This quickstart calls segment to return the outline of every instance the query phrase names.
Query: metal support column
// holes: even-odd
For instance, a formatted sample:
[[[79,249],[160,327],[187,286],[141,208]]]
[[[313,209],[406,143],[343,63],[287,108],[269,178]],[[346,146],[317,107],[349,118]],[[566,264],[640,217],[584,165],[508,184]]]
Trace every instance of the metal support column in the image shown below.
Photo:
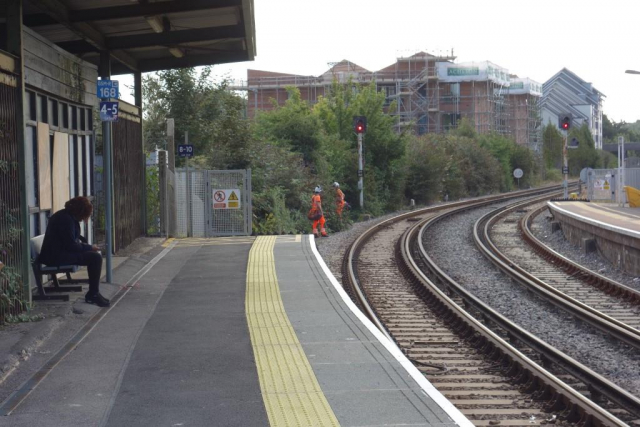
[[[16,95],[16,136],[18,151],[18,162],[20,197],[20,222],[22,230],[22,248],[21,255],[22,263],[20,270],[23,281],[25,294],[31,301],[30,284],[30,247],[29,212],[27,195],[26,168],[27,161],[25,147],[25,89],[23,43],[23,0],[7,0],[6,5],[6,29],[7,51],[15,56],[15,69],[17,76]]]
[[[564,188],[563,194],[564,200],[568,199],[568,146],[567,144],[568,132],[564,130],[563,155],[563,190]]]
[[[141,140],[142,148],[142,183],[143,181],[142,190],[141,210],[142,222],[142,233],[146,236],[148,228],[147,219],[147,191],[146,156],[144,133],[141,132],[142,136]],[[135,104],[140,110],[141,127],[143,126],[143,122],[142,118],[143,114],[142,107],[142,83],[141,72],[134,72],[134,90]]]
[[[186,169],[186,190],[187,228],[187,237],[193,237],[193,224],[192,201],[192,183],[189,164],[189,157],[185,157]],[[185,131],[185,137],[184,144],[189,144],[188,135],[188,131]]]
[[[113,221],[112,214],[112,163],[111,159],[112,149],[112,137],[111,133],[112,127],[110,122],[102,122],[103,138],[104,174],[103,178],[105,193],[105,228],[106,282],[112,284],[112,237],[113,239],[112,230]],[[111,74],[110,55],[108,51],[101,51],[99,72],[101,79],[111,79]]]

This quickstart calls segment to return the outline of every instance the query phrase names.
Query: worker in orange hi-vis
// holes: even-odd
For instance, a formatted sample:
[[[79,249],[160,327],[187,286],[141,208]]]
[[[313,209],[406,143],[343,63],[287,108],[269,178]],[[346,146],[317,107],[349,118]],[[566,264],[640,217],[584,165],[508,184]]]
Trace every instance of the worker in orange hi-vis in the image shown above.
[[[317,186],[314,190],[314,194],[312,198],[311,208],[308,214],[309,220],[313,221],[313,233],[316,238],[319,237],[318,230],[318,223],[320,226],[320,234],[324,237],[328,237],[325,228],[325,220],[321,200],[321,196],[322,190],[321,186]]]
[[[344,193],[340,190],[340,186],[338,182],[333,182],[333,186],[336,191],[336,197],[335,201],[336,205],[336,211],[339,218],[342,218],[342,213],[345,206],[345,198]]]

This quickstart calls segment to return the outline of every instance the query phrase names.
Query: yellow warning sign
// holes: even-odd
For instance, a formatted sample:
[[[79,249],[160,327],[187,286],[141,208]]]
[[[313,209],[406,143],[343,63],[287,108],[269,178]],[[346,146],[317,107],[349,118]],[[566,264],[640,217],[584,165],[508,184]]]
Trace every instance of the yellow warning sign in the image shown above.
[[[609,190],[610,188],[610,186],[607,180],[605,180],[604,185],[604,190]]]
[[[236,188],[234,189],[213,189],[212,196],[212,201],[213,209],[241,209],[241,203],[240,199],[241,195],[241,189]]]

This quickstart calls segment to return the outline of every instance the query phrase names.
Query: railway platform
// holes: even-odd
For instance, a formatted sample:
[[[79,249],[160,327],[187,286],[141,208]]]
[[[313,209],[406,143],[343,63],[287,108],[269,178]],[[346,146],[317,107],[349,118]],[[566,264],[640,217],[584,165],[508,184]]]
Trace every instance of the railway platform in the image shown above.
[[[640,208],[621,207],[609,204],[573,201],[561,202],[555,201],[547,204],[552,215],[561,225],[565,237],[573,243],[582,247],[585,251],[596,250],[612,263],[618,267],[633,275],[640,275]]]
[[[48,363],[0,405],[4,413],[0,424],[14,426],[270,426],[371,426],[386,425],[439,426],[472,425],[446,398],[442,396],[390,341],[371,324],[350,300],[317,253],[312,237],[298,235],[176,240],[167,244],[149,263],[111,296],[112,307],[99,310],[82,330],[56,352]]]

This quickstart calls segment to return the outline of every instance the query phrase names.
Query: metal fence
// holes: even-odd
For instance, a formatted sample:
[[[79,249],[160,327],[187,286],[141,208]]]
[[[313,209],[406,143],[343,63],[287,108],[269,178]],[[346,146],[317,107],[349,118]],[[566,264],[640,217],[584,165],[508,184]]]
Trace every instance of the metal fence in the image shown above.
[[[586,186],[589,200],[604,202],[617,202],[618,187],[620,187],[619,174],[619,169],[590,169],[587,173],[587,177]],[[631,187],[640,188],[640,168],[624,168],[625,177],[624,184]],[[623,197],[625,197],[623,192]]]
[[[176,181],[177,226],[176,237],[210,237],[219,236],[250,235],[252,231],[251,224],[251,214],[252,210],[251,197],[251,170],[232,170],[228,171],[210,170],[190,170],[188,175],[186,169],[176,169],[175,175]],[[220,194],[226,190],[235,190],[239,197],[237,209],[228,207],[220,208],[223,203],[217,203],[214,197],[216,193]]]
[[[29,260],[24,260],[22,255],[25,230],[22,230],[19,177],[19,165],[17,133],[16,103],[18,91],[15,87],[8,84],[0,83],[0,263],[0,324],[5,322],[7,315],[17,315],[26,308],[24,303],[29,300],[28,291],[24,284],[30,279],[23,276],[23,262],[28,264]],[[0,72],[0,81],[13,82],[13,76]]]

